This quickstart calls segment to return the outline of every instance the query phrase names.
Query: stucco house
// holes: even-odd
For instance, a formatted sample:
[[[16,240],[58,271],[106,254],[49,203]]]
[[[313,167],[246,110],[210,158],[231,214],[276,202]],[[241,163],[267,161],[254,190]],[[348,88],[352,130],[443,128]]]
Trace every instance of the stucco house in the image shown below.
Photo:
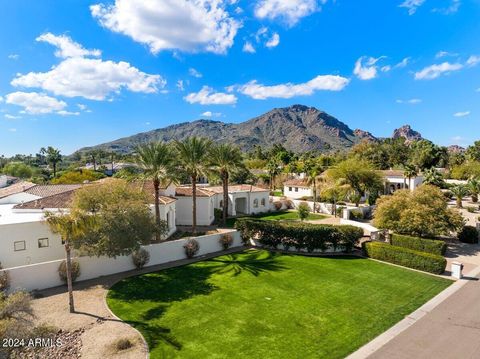
[[[303,178],[298,178],[294,179],[291,179],[284,182],[284,195],[289,198],[294,199],[299,199],[305,197],[313,197],[313,189],[312,185],[308,184],[307,180]]]
[[[385,170],[381,172],[384,178],[385,187],[384,190],[385,194],[391,194],[400,189],[408,189],[411,191],[415,190],[417,187],[423,183],[423,175],[417,175],[409,179],[404,176],[404,171],[400,170]]]

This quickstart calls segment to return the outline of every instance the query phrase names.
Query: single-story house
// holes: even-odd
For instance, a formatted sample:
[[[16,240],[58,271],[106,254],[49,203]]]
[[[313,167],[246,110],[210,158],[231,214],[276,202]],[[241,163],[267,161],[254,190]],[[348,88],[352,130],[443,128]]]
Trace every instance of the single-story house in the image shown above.
[[[295,199],[299,199],[305,197],[313,197],[313,189],[312,185],[308,184],[307,180],[303,178],[299,178],[295,179],[291,179],[284,182],[284,195],[288,198]]]
[[[408,189],[411,191],[415,190],[417,187],[423,183],[423,175],[417,175],[410,178],[410,179],[404,176],[404,171],[400,170],[385,170],[381,172],[384,178],[385,187],[384,190],[385,194],[391,194],[400,189]]]

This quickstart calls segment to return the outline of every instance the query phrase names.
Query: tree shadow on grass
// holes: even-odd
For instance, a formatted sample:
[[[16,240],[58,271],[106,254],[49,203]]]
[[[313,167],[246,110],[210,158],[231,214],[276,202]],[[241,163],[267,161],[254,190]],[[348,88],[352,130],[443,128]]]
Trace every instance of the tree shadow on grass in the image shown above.
[[[240,275],[242,272],[246,272],[255,276],[258,276],[262,273],[269,271],[278,271],[286,269],[288,268],[278,262],[277,258],[280,254],[267,251],[268,255],[263,254],[266,252],[251,252],[253,253],[232,254],[212,259],[209,262],[213,263],[213,272],[217,274],[223,274],[232,273],[234,277]]]

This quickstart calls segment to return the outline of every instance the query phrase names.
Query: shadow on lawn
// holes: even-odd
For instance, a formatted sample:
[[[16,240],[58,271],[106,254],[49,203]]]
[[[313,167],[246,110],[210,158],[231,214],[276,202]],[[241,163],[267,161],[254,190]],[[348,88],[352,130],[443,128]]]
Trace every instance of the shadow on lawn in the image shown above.
[[[257,276],[268,271],[279,271],[287,268],[276,261],[280,254],[269,252],[251,252],[253,253],[232,254],[186,266],[173,268],[129,278],[115,284],[111,289],[108,295],[109,299],[118,300],[136,307],[138,311],[142,301],[153,302],[157,305],[139,313],[138,320],[126,321],[140,330],[149,344],[150,348],[156,347],[161,341],[177,350],[181,349],[182,345],[171,333],[170,329],[151,323],[151,320],[157,322],[170,307],[171,303],[183,301],[199,295],[207,295],[219,288],[208,281],[213,274],[225,274],[232,273],[234,277],[244,272]]]

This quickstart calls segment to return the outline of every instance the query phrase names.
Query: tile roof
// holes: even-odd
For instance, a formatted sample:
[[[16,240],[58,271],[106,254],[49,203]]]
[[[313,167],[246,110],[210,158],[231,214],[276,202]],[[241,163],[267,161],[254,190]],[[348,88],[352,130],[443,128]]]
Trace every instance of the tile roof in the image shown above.
[[[15,194],[23,192],[32,187],[36,186],[35,184],[30,182],[25,181],[21,181],[15,183],[11,185],[0,189],[0,198],[2,198]]]
[[[242,184],[240,185],[229,185],[228,189],[229,193],[242,192],[269,192],[269,189],[265,189],[260,187],[254,186],[252,185]],[[218,194],[219,193],[223,193],[223,187],[221,186],[213,186],[211,187],[206,187],[207,190],[212,191]]]
[[[382,170],[381,173],[382,173],[384,177],[404,177],[404,171],[400,170]]]
[[[309,185],[305,179],[291,179],[284,182],[284,185],[288,186],[292,186],[309,188],[312,186],[310,185]]]
[[[52,184],[53,185],[37,185],[26,190],[25,192],[34,195],[41,197],[47,197],[74,190],[79,188],[83,185],[79,184],[60,184],[56,185]]]
[[[17,209],[36,209],[40,210],[47,209],[64,209],[68,208],[72,200],[75,190],[72,190],[60,193],[50,196],[31,201],[16,205],[12,208]]]
[[[193,195],[192,192],[192,187],[178,187],[177,186],[175,195],[181,197],[188,197]],[[197,197],[211,197],[215,195],[216,193],[204,187],[197,187],[196,189],[196,193]]]

